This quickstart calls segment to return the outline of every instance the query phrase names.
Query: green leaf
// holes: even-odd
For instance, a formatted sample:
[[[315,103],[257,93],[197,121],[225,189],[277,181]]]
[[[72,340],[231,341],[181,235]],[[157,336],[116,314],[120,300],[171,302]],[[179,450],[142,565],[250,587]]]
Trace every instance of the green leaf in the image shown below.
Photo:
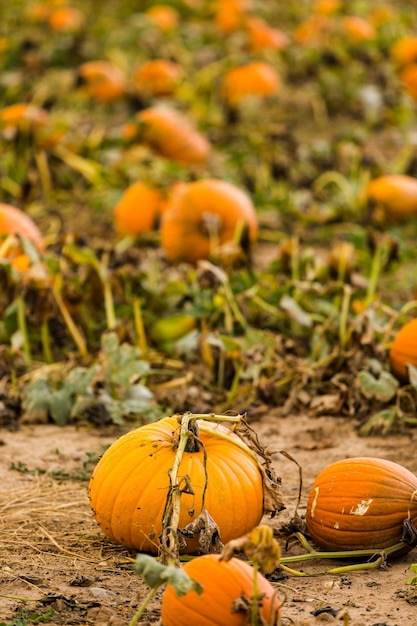
[[[140,351],[137,347],[126,344],[119,345],[116,333],[108,333],[103,336],[102,343],[102,347],[105,358],[105,376],[111,386],[115,385],[124,387],[129,385],[133,379],[144,375],[148,373],[150,369],[149,362],[140,359]]]
[[[62,389],[54,391],[50,396],[49,401],[49,411],[52,418],[57,425],[62,426],[66,425],[68,423],[73,403],[73,399],[68,390],[63,387]]]
[[[411,577],[406,580],[406,584],[408,585],[413,584],[417,584],[417,563],[413,563],[410,567],[411,571],[416,575]]]
[[[360,427],[359,432],[359,436],[368,436],[372,434],[379,434],[384,435],[388,433],[391,429],[397,416],[397,412],[396,407],[391,407],[375,414]]]
[[[374,376],[369,370],[361,370],[359,373],[357,378],[362,392],[365,397],[370,399],[374,398],[381,401],[386,402],[392,399],[395,395],[397,391],[399,383],[389,372],[383,371],[377,376]]]
[[[23,407],[31,418],[42,421],[46,420],[49,415],[49,404],[51,393],[48,381],[43,378],[38,378],[28,385],[23,394]]]
[[[165,566],[160,564],[151,556],[143,554],[139,554],[136,558],[136,562],[134,568],[136,573],[142,576],[149,587],[156,588],[166,583],[170,584],[174,589],[178,596],[184,595],[193,590],[200,594],[203,592],[203,587],[196,581],[188,576],[182,569],[171,566]]]

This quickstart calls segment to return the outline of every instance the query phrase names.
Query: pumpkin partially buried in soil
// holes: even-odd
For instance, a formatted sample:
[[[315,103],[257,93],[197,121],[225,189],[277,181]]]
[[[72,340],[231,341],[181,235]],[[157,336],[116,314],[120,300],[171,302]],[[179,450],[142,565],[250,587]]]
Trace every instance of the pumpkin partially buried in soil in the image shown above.
[[[408,322],[399,330],[392,343],[389,355],[389,361],[392,372],[400,382],[407,383],[409,379],[407,364],[410,364],[417,368],[417,318]]]
[[[122,436],[108,448],[93,471],[89,487],[89,496],[92,509],[102,531],[111,539],[137,551],[157,553],[160,546],[159,537],[162,531],[162,521],[170,484],[168,472],[174,463],[178,442],[180,423],[176,417],[168,417],[151,424],[147,424]],[[179,528],[183,528],[198,517],[203,512],[203,505],[219,527],[221,540],[225,542],[243,535],[258,524],[263,514],[263,479],[257,462],[250,451],[236,435],[220,425],[213,425],[197,420],[199,443],[184,453],[179,469],[178,477],[189,477],[181,496]],[[186,553],[194,553],[199,550],[198,536],[187,540]]]
[[[309,494],[306,515],[307,529],[316,545],[327,551],[346,551],[368,549],[383,550],[402,542],[406,522],[409,533],[414,534],[413,526],[417,523],[417,477],[403,466],[385,459],[369,457],[355,457],[341,460],[331,464],[318,475]],[[411,549],[414,543],[410,542],[404,549]]]
[[[215,179],[204,179],[190,183],[177,185],[171,193],[166,204],[161,223],[161,243],[168,259],[172,262],[184,261],[194,263],[201,259],[208,259],[215,255],[217,249],[225,243],[233,241],[239,227],[247,236],[247,242],[249,246],[257,240],[258,222],[256,211],[250,197],[242,190],[229,182]]]
[[[253,582],[256,575],[261,619],[264,624],[276,624],[280,614],[280,604],[273,587],[263,575],[255,572],[251,565],[235,557],[228,561],[221,560],[219,555],[213,555],[198,556],[184,565],[183,569],[189,577],[200,583],[204,587],[202,595],[193,590],[182,596],[177,596],[173,588],[168,584],[163,596],[161,610],[162,626],[189,626],[193,625],[204,626],[243,626],[248,623],[247,618],[247,612],[242,610],[233,610],[243,595],[248,601],[247,609],[251,610],[251,600],[254,588]]]

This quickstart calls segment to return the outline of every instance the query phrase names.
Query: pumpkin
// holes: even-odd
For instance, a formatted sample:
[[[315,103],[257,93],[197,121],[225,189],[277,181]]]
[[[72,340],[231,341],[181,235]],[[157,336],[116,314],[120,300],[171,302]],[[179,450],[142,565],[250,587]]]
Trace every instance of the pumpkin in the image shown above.
[[[186,563],[183,567],[188,576],[201,584],[204,588],[201,594],[193,590],[182,596],[177,596],[172,586],[168,585],[163,594],[161,609],[162,626],[189,626],[195,624],[199,626],[243,626],[248,623],[245,612],[233,610],[234,602],[239,600],[243,593],[249,601],[253,595],[253,584],[255,573],[253,567],[246,562],[234,557],[228,561],[221,560],[220,555],[214,554],[210,554],[197,557]],[[267,579],[261,574],[257,572],[257,591],[260,598],[260,615],[264,624],[277,624],[280,614],[280,604],[273,587]]]
[[[376,206],[373,215],[374,221],[382,223],[386,221],[403,221],[417,216],[417,179],[407,175],[401,175],[387,175],[376,178],[369,183],[365,192],[368,200]]]
[[[51,29],[56,32],[61,33],[72,33],[81,30],[85,24],[85,17],[81,10],[76,7],[68,6],[63,6],[52,10],[48,17],[48,22]]]
[[[177,10],[172,7],[168,5],[160,4],[162,5],[155,5],[147,10],[146,14],[148,18],[153,24],[155,26],[164,32],[168,32],[174,29],[178,26],[179,20],[179,14]]]
[[[168,473],[174,462],[180,426],[176,417],[168,417],[153,423],[147,424],[122,436],[108,448],[93,471],[89,486],[89,494],[92,510],[101,529],[109,538],[130,548],[145,552],[158,552],[164,509],[169,487]],[[189,476],[189,485],[194,493],[182,493],[179,528],[183,528],[203,512],[203,498],[205,508],[219,526],[222,541],[226,542],[247,532],[259,523],[263,513],[263,487],[262,476],[257,462],[238,437],[219,425],[215,427],[197,422],[200,427],[199,438],[203,445],[197,444],[193,450],[184,453],[179,469],[178,476]],[[187,552],[198,551],[198,538],[187,539]]]
[[[299,24],[294,31],[294,38],[296,42],[301,45],[308,45],[320,42],[321,43],[327,42],[327,38],[332,26],[332,22],[329,15],[321,14],[312,14]]]
[[[404,522],[409,519],[413,525],[417,522],[417,479],[411,472],[400,465],[391,461],[373,457],[357,457],[338,461],[329,465],[316,477],[308,498],[306,516],[307,529],[313,540],[320,548],[330,551],[345,551],[367,549],[383,550],[399,543],[402,539]]]
[[[407,363],[417,367],[417,318],[406,323],[398,332],[395,337],[390,349],[389,358],[390,367],[392,372],[400,382],[407,383],[409,380]]]
[[[216,252],[216,247],[232,241],[239,226],[247,227],[249,243],[254,243],[257,237],[258,223],[256,211],[249,196],[239,188],[228,182],[215,179],[203,179],[198,181],[175,186],[167,200],[161,222],[161,244],[169,261],[174,262],[184,261],[194,263],[200,259],[210,259]]]
[[[156,59],[140,64],[135,70],[133,76],[134,83],[139,93],[149,96],[164,96],[173,94],[181,74],[179,66],[175,63],[171,61],[162,59]]]
[[[141,111],[135,116],[139,123],[139,138],[156,152],[165,157],[181,163],[190,164],[205,164],[210,156],[211,148],[210,142],[198,131],[194,127],[186,116],[172,108],[164,106],[154,106]]]
[[[33,220],[25,213],[16,207],[6,204],[0,204],[0,238],[7,235],[18,234],[32,241],[40,252],[43,252],[45,248],[42,234]]]
[[[417,62],[417,36],[410,35],[402,37],[395,42],[391,48],[390,53],[392,61],[397,68],[402,68],[412,63]]]
[[[128,187],[115,207],[114,212],[114,216],[115,226],[118,234],[123,236],[128,235],[135,237],[153,230],[158,226],[163,198],[159,190],[152,187],[142,182],[138,182]]]
[[[256,17],[249,17],[246,22],[249,40],[249,46],[252,51],[255,52],[266,49],[272,49],[281,50],[287,47],[288,43],[288,37],[284,32],[278,29],[270,27],[262,18]]]
[[[242,100],[250,96],[263,97],[269,97],[277,94],[280,90],[281,82],[276,70],[269,63],[261,61],[254,61],[238,67],[232,68],[225,73],[222,84],[222,97],[230,104],[236,104]]]
[[[100,102],[105,103],[112,102],[123,97],[126,90],[125,79],[123,71],[112,62],[104,60],[96,60],[83,63],[78,69],[78,75],[80,78],[83,89],[89,97]]]
[[[16,103],[0,109],[0,126],[8,128],[22,129],[23,128],[38,128],[47,124],[49,120],[49,115],[47,111],[36,105],[29,103]]]
[[[313,12],[317,14],[324,15],[330,15],[338,11],[341,6],[340,0],[315,0],[313,7]]]
[[[400,79],[405,89],[408,94],[413,100],[417,101],[417,62],[408,64],[401,72],[400,75]]]
[[[364,18],[356,15],[346,15],[341,18],[341,26],[342,30],[352,43],[355,44],[360,43],[374,39],[376,35],[376,30],[372,24]]]
[[[238,30],[244,26],[247,12],[251,9],[251,3],[247,0],[217,0],[215,5],[214,22],[218,30],[222,33],[228,34]]]

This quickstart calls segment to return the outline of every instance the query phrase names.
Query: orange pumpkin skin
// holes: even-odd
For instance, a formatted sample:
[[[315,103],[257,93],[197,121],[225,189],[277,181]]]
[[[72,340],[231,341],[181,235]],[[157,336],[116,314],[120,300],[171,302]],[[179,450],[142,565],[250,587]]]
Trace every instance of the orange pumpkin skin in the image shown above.
[[[173,94],[181,74],[179,66],[175,63],[171,61],[162,59],[156,59],[141,64],[136,69],[133,75],[134,82],[139,92],[149,96],[164,96]]]
[[[392,372],[400,382],[407,383],[409,380],[407,363],[417,367],[417,318],[408,322],[400,329],[395,337],[390,349],[389,358],[390,367]]]
[[[89,490],[90,503],[96,519],[103,532],[111,539],[138,551],[157,553],[165,503],[169,487],[168,471],[173,466],[176,450],[175,442],[179,432],[179,423],[175,417],[168,417],[154,423],[148,424],[128,433],[116,440],[104,454],[94,470],[90,481]],[[207,487],[205,495],[205,508],[219,525],[222,541],[226,542],[247,532],[259,523],[263,513],[263,482],[257,463],[249,453],[233,442],[222,438],[212,429],[207,432],[201,428],[199,436],[204,445],[207,455]],[[180,467],[178,477],[188,475],[195,495],[182,493],[179,528],[184,527],[202,513],[202,500],[205,483],[204,452],[202,448],[197,452],[185,452]],[[198,538],[187,540],[187,553],[198,551]],[[221,435],[226,431],[219,428]],[[230,433],[229,438],[237,437]]]
[[[16,128],[43,127],[49,122],[49,115],[47,111],[31,103],[16,103],[0,109],[0,126]]]
[[[398,68],[402,68],[412,63],[417,62],[417,37],[411,35],[402,37],[395,42],[391,48],[390,55],[394,65]]]
[[[78,69],[78,73],[83,81],[83,88],[90,98],[103,103],[113,102],[125,96],[126,89],[125,80],[123,72],[119,67],[108,61],[102,60],[84,62]]]
[[[374,220],[382,222],[386,220],[403,221],[417,216],[417,179],[406,175],[387,175],[376,178],[368,184],[366,192],[368,200],[372,201],[377,205]]]
[[[272,28],[261,18],[255,17],[249,17],[246,22],[249,40],[249,46],[251,51],[255,52],[266,49],[273,49],[280,50],[285,49],[288,45],[289,40],[286,34],[282,31],[278,29]]]
[[[405,89],[409,95],[413,100],[417,101],[417,61],[409,64],[401,71],[400,75],[400,79]]]
[[[253,594],[253,586],[254,570],[249,564],[237,558],[233,558],[229,561],[220,561],[220,555],[210,554],[194,558],[185,564],[183,569],[189,577],[199,582],[205,588],[201,596],[195,591],[189,591],[185,596],[177,596],[173,588],[169,584],[163,594],[161,609],[162,626],[189,626],[193,625],[204,626],[243,626],[248,623],[243,612],[232,612],[233,602],[240,597],[242,593],[249,599]],[[280,613],[280,603],[275,594],[275,590],[266,578],[258,572],[257,577],[258,595],[263,595],[260,612],[265,624],[276,624]]]
[[[117,232],[120,235],[129,235],[135,237],[154,230],[159,219],[163,200],[162,194],[158,190],[147,185],[141,182],[138,182],[128,187],[114,209],[114,219]]]
[[[179,14],[176,9],[168,5],[155,5],[146,11],[147,16],[152,23],[163,32],[168,32],[174,29],[178,26],[179,22]]]
[[[335,462],[324,469],[317,477],[310,492],[307,505],[306,520],[308,531],[316,545],[327,551],[343,551],[363,549],[382,550],[401,542],[404,522],[409,516],[413,526],[417,521],[417,477],[401,465],[384,459],[368,457],[356,457]]]
[[[281,84],[279,76],[273,67],[268,63],[261,61],[254,61],[244,65],[228,70],[224,76],[222,87],[222,95],[227,102],[231,104],[236,104],[249,96],[266,97],[275,95],[279,92]]]
[[[169,261],[174,262],[184,261],[194,263],[201,259],[208,259],[213,256],[212,243],[209,232],[205,232],[204,224],[211,219],[216,222],[218,244],[222,245],[233,240],[236,230],[240,223],[247,226],[250,242],[254,243],[257,239],[258,223],[256,211],[249,196],[239,188],[232,184],[225,181],[213,179],[204,179],[187,184],[177,185],[172,192],[166,203],[161,223],[161,244]]]
[[[186,116],[172,108],[160,106],[148,108],[140,112],[136,116],[141,125],[140,136],[141,140],[162,156],[184,164],[205,164],[210,156],[211,145],[204,135],[197,131]]]
[[[45,248],[43,237],[39,229],[33,220],[25,213],[16,207],[6,204],[0,204],[0,239],[5,235],[18,234],[32,241],[40,252],[43,252]]]

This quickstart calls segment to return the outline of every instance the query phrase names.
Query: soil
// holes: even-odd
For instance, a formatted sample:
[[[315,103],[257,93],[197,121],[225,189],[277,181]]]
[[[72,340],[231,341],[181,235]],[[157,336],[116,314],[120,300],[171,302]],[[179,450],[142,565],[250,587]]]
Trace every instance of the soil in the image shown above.
[[[111,542],[101,533],[90,511],[87,493],[88,478],[94,463],[104,448],[123,432],[120,428],[107,430],[70,426],[47,425],[22,425],[14,432],[0,431],[0,474],[1,478],[0,509],[1,574],[0,621],[6,624],[27,624],[45,622],[55,625],[85,624],[127,626],[148,590],[139,577],[133,573],[130,560],[136,555]],[[276,578],[275,583],[284,602],[282,623],[304,625],[330,623],[354,626],[414,626],[417,622],[417,586],[405,583],[413,574],[410,568],[417,558],[414,550],[381,568],[344,574],[326,574],[326,569],[347,564],[341,561],[296,562],[294,568],[317,576]],[[299,514],[304,515],[307,496],[315,477],[328,463],[342,458],[361,455],[381,457],[398,462],[417,474],[417,458],[415,454],[417,430],[381,437],[358,437],[355,422],[344,418],[292,416],[283,418],[273,412],[253,423],[263,443],[267,442],[273,452],[274,466],[282,480],[285,509],[276,519],[264,521],[278,529],[293,517],[299,490],[299,468],[278,451],[285,450],[302,466],[303,483]],[[161,594],[157,594],[139,623],[158,624]],[[283,544],[283,555],[300,552],[298,547],[292,545],[288,552]]]

